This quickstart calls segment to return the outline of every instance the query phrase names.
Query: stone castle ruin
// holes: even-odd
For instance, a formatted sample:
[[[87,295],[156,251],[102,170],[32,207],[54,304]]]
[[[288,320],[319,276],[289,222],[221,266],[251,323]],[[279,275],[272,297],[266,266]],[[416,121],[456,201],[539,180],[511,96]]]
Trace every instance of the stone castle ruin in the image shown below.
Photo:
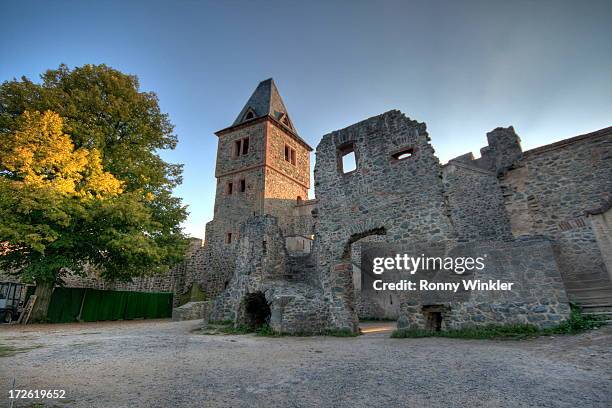
[[[175,292],[176,318],[202,318],[255,327],[267,323],[275,332],[308,333],[339,329],[357,330],[359,318],[397,319],[399,327],[446,329],[493,323],[528,323],[543,327],[559,323],[569,315],[569,300],[575,301],[588,313],[612,314],[612,127],[526,151],[521,150],[520,139],[512,127],[492,129],[478,160],[469,152],[442,165],[435,154],[425,125],[393,110],[323,136],[317,147],[314,177],[315,199],[309,199],[311,148],[299,135],[272,79],[260,83],[232,125],[217,132],[216,190],[213,220],[206,225],[206,241],[194,240],[185,261],[167,275],[135,279],[132,283],[112,284],[78,278],[66,282],[68,286]],[[373,248],[441,257],[488,255],[484,269],[459,276],[436,274],[447,279],[497,279],[515,283],[511,292],[465,291],[456,294],[372,290],[373,272],[361,267],[362,255]],[[400,273],[389,276],[399,280],[405,277]]]
[[[524,152],[514,128],[498,128],[487,134],[488,143],[477,160],[469,152],[442,166],[434,153],[425,124],[410,119],[398,111],[391,111],[323,136],[316,150],[315,200],[307,200],[311,147],[299,136],[272,79],[261,82],[232,125],[218,132],[217,181],[214,219],[206,226],[205,265],[200,278],[212,298],[210,320],[232,320],[238,325],[256,326],[266,321],[276,331],[292,333],[343,329],[356,330],[359,318],[397,318],[401,326],[442,329],[489,323],[529,323],[544,327],[558,323],[569,315],[568,297],[581,303],[586,310],[607,312],[612,303],[610,278],[612,246],[609,209],[612,201],[612,127]],[[516,282],[512,292],[471,291],[454,296],[421,292],[372,290],[370,271],[360,270],[361,250],[367,246],[384,245],[404,252],[462,256],[488,254],[487,266],[470,277]],[[354,170],[346,165],[348,156],[353,157]]]

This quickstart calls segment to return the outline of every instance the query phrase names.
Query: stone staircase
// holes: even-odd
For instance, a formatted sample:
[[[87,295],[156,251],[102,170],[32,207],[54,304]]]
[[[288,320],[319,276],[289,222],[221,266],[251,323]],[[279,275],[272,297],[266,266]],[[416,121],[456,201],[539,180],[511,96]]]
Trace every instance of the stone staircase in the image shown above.
[[[566,289],[569,299],[579,305],[582,309],[583,313],[588,314],[602,316],[606,317],[609,324],[612,323],[612,284],[608,276],[604,274],[599,275],[587,274],[577,274],[570,276],[566,276],[564,280]]]
[[[286,264],[285,274],[284,279],[291,282],[305,282],[307,276],[314,274],[315,270],[315,266],[309,254],[304,255],[292,255],[287,257]]]

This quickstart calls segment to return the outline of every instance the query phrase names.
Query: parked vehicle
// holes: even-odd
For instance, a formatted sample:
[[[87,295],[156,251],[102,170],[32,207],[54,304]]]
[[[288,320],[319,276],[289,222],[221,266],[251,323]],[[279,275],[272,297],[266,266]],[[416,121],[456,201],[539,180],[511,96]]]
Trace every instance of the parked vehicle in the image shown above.
[[[17,283],[7,282],[0,282],[0,323],[10,323],[10,322],[18,319],[23,307],[24,296],[26,289],[26,285]]]

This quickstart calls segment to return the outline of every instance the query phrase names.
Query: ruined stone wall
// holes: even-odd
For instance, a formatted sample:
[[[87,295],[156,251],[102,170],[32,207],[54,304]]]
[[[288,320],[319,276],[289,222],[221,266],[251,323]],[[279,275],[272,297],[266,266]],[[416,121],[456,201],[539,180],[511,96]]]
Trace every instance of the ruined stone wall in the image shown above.
[[[437,272],[427,271],[417,273],[432,281],[459,281],[464,279],[485,281],[496,280],[515,283],[510,291],[460,291],[456,293],[445,291],[416,291],[404,292],[401,307],[401,315],[397,327],[426,328],[427,307],[436,306],[442,311],[442,330],[489,324],[531,324],[541,327],[554,326],[567,318],[570,311],[563,283],[550,242],[542,239],[526,239],[512,242],[492,241],[483,241],[455,245],[448,242],[444,245],[417,244],[412,248],[403,247],[397,251],[423,253],[430,256],[469,256],[474,258],[486,256],[484,269],[467,272],[460,276],[452,272]],[[415,278],[408,275],[407,279]]]
[[[416,240],[435,242],[454,236],[445,206],[441,167],[430,144],[425,124],[410,120],[398,111],[391,111],[324,136],[316,149],[315,190],[318,201],[315,250],[318,263],[321,283],[327,297],[331,299],[332,324],[336,327],[354,328],[356,321],[352,268],[350,261],[350,244],[368,235],[385,235],[387,242],[408,242]],[[340,165],[341,155],[348,145],[354,149],[357,163],[356,171],[343,175]],[[412,155],[404,160],[394,158],[395,153],[407,149],[412,149]]]
[[[246,303],[252,295],[262,295],[270,309],[268,323],[273,330],[285,333],[310,333],[323,331],[327,327],[328,317],[328,305],[324,300],[321,290],[302,281],[288,281],[288,255],[285,249],[285,239],[279,227],[277,218],[269,215],[249,218],[242,226],[240,242],[238,248],[236,266],[229,287],[216,299],[210,320],[233,320],[237,326],[248,324],[249,318]]]
[[[505,128],[499,127],[487,133],[487,137],[488,145],[480,150],[481,154],[481,158],[473,161],[475,165],[494,172],[499,175],[512,167],[517,160],[519,160],[522,154],[522,149],[520,143],[520,139],[512,126]]]
[[[444,166],[443,177],[445,192],[445,196],[452,221],[458,240],[464,242],[469,241],[492,240],[507,240],[512,237],[509,220],[507,216],[501,189],[495,173],[478,167],[470,163],[453,160]]]
[[[317,200],[306,200],[308,201],[297,202],[293,209],[292,217],[287,234],[289,236],[313,237],[315,233],[315,226],[316,220],[315,216],[317,212]]]
[[[585,211],[602,206],[612,199],[612,167],[609,162],[612,157],[612,128],[603,130],[524,152],[522,159],[509,171],[500,178],[511,223],[512,231],[515,236],[540,234],[552,238],[559,267],[569,289],[571,285],[585,279],[599,279],[604,283],[607,278],[606,268],[592,227],[585,217]]]

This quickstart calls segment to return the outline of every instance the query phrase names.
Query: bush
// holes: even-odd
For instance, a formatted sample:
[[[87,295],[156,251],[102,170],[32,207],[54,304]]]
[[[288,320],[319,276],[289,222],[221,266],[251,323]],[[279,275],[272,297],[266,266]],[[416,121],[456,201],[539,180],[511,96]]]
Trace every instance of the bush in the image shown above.
[[[605,317],[590,315],[586,315],[582,313],[580,307],[573,303],[570,303],[571,310],[569,319],[552,328],[544,329],[542,334],[574,334],[598,328],[602,326],[606,325]]]

